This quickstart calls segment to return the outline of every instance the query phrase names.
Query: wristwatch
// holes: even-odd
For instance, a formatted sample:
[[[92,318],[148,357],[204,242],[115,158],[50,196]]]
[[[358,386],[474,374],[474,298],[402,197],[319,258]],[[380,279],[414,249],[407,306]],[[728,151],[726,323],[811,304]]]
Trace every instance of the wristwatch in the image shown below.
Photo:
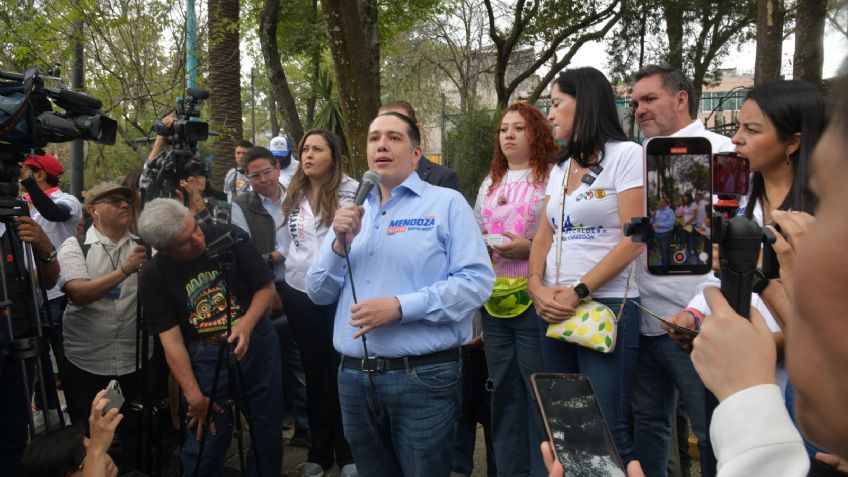
[[[583,301],[591,299],[590,292],[587,286],[579,281],[574,284],[573,289],[575,295]]]
[[[760,267],[755,270],[752,289],[752,293],[760,294],[766,289],[770,281],[770,280],[766,275]]]
[[[39,259],[44,263],[50,263],[56,260],[58,251],[54,248],[46,257],[40,257],[39,255]]]

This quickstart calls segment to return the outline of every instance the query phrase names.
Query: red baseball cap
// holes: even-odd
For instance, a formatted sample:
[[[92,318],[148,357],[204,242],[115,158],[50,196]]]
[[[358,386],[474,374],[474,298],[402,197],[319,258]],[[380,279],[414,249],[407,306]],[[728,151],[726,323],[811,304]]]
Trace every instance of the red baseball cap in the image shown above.
[[[23,164],[28,165],[43,171],[49,175],[58,178],[63,174],[64,169],[57,157],[49,153],[42,155],[31,155],[27,157]]]

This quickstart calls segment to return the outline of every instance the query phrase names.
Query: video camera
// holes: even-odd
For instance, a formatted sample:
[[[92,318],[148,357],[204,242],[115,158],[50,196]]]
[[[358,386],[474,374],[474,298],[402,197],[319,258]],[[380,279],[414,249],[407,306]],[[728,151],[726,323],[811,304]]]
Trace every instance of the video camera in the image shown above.
[[[48,143],[66,142],[77,139],[92,140],[102,144],[111,145],[115,143],[117,128],[117,123],[103,114],[101,101],[84,93],[75,92],[60,85],[55,88],[45,87],[44,79],[58,80],[58,78],[41,75],[35,68],[30,68],[24,74],[0,71],[0,104],[0,145],[26,153],[32,150],[41,148]],[[53,104],[65,110],[63,112],[54,112]]]
[[[156,134],[167,138],[168,143],[172,145],[179,145],[188,144],[193,146],[198,142],[207,140],[209,135],[208,123],[200,121],[193,121],[192,118],[200,118],[200,102],[209,97],[209,92],[199,88],[187,88],[186,97],[177,99],[174,114],[175,119],[173,124],[169,127],[160,119],[156,121],[153,128]]]
[[[200,116],[200,103],[209,97],[209,92],[199,88],[188,88],[185,97],[177,99],[173,122],[169,127],[161,118],[155,122],[153,129],[156,134],[165,137],[171,149],[163,152],[147,165],[140,181],[143,203],[160,197],[171,198],[175,196],[181,180],[193,175],[206,175],[206,165],[194,159],[197,142],[208,140],[209,132],[208,123],[194,120]]]

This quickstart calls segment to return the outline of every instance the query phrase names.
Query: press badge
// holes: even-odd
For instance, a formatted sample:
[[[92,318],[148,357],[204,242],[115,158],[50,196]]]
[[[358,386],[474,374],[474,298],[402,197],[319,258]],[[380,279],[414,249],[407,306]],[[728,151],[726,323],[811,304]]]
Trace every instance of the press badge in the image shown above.
[[[117,285],[106,294],[105,298],[112,300],[116,300],[120,298],[121,292],[121,285],[120,283]]]

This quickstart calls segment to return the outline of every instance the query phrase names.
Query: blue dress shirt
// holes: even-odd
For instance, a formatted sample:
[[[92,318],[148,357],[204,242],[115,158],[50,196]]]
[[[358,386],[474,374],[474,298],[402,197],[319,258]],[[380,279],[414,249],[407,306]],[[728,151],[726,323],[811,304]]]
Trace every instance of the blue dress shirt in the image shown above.
[[[675,214],[671,207],[667,207],[659,208],[651,221],[652,223],[658,225],[655,229],[655,233],[663,233],[672,232],[676,219]]]
[[[402,308],[402,320],[369,332],[367,338],[369,355],[386,358],[423,355],[461,346],[472,338],[472,315],[491,295],[495,275],[472,210],[462,195],[456,191],[424,183],[414,171],[405,181],[393,190],[391,199],[382,207],[379,189],[374,188],[367,199],[360,232],[354,240],[349,255],[358,300],[397,296]],[[307,293],[313,302],[324,305],[338,301],[333,338],[335,348],[345,356],[364,357],[362,341],[351,336],[359,330],[350,325],[350,308],[354,303],[345,259],[331,250],[335,234],[330,232],[306,276]]]

